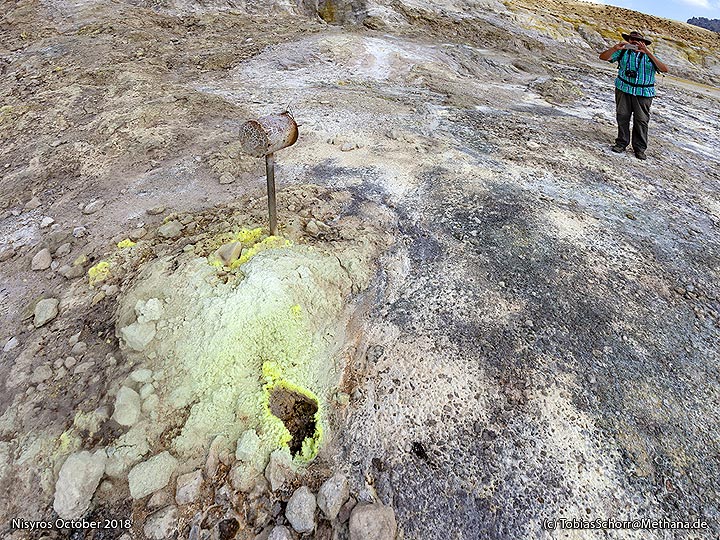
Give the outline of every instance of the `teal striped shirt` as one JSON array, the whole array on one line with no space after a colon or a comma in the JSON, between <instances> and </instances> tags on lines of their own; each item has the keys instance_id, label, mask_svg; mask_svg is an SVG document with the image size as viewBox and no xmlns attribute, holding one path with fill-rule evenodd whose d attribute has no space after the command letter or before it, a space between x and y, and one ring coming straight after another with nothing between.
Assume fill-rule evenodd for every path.
<instances>
[{"instance_id":1,"label":"teal striped shirt","mask_svg":"<svg viewBox=\"0 0 720 540\"><path fill-rule=\"evenodd\" d=\"M618 76L615 82L616 88L628 94L646 97L655 97L655 76L657 69L646 54L630 50L619 50L614 52L608 62L619 62L618 69ZM627 76L626 71L637 71L637 76L634 78Z\"/></svg>"}]
</instances>

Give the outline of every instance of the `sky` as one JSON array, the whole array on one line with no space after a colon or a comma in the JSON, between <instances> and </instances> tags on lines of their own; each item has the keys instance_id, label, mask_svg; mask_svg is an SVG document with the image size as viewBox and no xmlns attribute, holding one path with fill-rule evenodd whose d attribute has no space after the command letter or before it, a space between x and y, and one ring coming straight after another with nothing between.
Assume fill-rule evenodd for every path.
<instances>
[{"instance_id":1,"label":"sky","mask_svg":"<svg viewBox=\"0 0 720 540\"><path fill-rule=\"evenodd\" d=\"M690 18L695 17L705 17L711 19L720 19L720 0L662 0L658 1L648 0L584 0L596 3L605 4L631 9L640 12L685 22Z\"/></svg>"}]
</instances>

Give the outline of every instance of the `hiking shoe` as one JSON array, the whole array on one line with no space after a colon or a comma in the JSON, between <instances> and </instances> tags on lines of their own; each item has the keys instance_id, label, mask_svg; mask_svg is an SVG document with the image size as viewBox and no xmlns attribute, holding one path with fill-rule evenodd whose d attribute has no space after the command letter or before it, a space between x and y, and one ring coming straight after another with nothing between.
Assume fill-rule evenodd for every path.
<instances>
[{"instance_id":1,"label":"hiking shoe","mask_svg":"<svg viewBox=\"0 0 720 540\"><path fill-rule=\"evenodd\" d=\"M611 150L616 153L621 153L625 152L625 147L622 147L618 145L613 145L615 146L611 147Z\"/></svg>"},{"instance_id":2,"label":"hiking shoe","mask_svg":"<svg viewBox=\"0 0 720 540\"><path fill-rule=\"evenodd\" d=\"M635 153L635 157L640 160L646 160L647 158L644 151L636 151Z\"/></svg>"}]
</instances>

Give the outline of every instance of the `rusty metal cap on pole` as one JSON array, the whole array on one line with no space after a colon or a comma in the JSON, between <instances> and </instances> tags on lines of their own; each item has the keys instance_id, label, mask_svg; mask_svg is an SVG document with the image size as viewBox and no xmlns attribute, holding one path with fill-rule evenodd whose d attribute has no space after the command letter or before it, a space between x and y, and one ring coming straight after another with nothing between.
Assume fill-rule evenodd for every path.
<instances>
[{"instance_id":1,"label":"rusty metal cap on pole","mask_svg":"<svg viewBox=\"0 0 720 540\"><path fill-rule=\"evenodd\" d=\"M239 136L242 149L246 154L256 157L262 157L292 145L298 140L298 127L292 115L287 111L280 114L270 115L245 122L241 127Z\"/></svg>"}]
</instances>

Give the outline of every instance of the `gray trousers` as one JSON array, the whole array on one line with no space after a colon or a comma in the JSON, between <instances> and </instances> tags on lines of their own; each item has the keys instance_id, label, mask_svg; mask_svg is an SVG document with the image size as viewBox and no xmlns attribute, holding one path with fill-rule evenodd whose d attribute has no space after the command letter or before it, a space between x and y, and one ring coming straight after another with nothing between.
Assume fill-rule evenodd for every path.
<instances>
[{"instance_id":1,"label":"gray trousers","mask_svg":"<svg viewBox=\"0 0 720 540\"><path fill-rule=\"evenodd\" d=\"M616 111L616 115L618 127L618 135L615 144L624 148L631 142L630 125L631 116L633 116L632 143L633 151L637 152L640 151L644 152L647 148L648 142L648 126L650 115L650 110L653 98L639 96L628 94L616 88L615 91Z\"/></svg>"}]
</instances>

